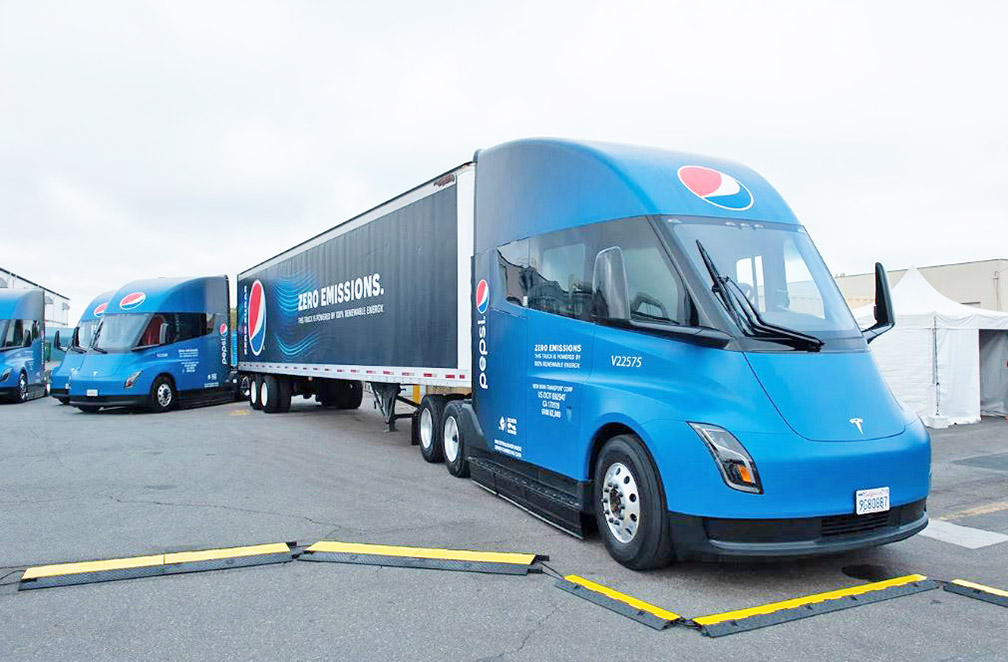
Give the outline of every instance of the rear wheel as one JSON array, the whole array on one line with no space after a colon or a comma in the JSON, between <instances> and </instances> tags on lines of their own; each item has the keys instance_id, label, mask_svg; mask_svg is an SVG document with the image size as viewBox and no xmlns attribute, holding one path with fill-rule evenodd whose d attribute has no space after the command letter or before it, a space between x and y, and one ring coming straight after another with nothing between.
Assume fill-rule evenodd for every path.
<instances>
[{"instance_id":1,"label":"rear wheel","mask_svg":"<svg viewBox=\"0 0 1008 662\"><path fill-rule=\"evenodd\" d=\"M276 413L285 413L290 412L293 386L292 380L282 376L276 378L277 384L276 399Z\"/></svg>"},{"instance_id":2,"label":"rear wheel","mask_svg":"<svg viewBox=\"0 0 1008 662\"><path fill-rule=\"evenodd\" d=\"M667 564L671 557L671 539L663 492L655 469L640 440L631 435L620 435L611 439L603 446L595 466L593 492L595 503L594 510L599 531L611 556L623 565L636 570L653 569Z\"/></svg>"},{"instance_id":3,"label":"rear wheel","mask_svg":"<svg viewBox=\"0 0 1008 662\"><path fill-rule=\"evenodd\" d=\"M418 427L417 436L422 456L425 461L432 463L437 463L444 460L443 443L438 443L441 441L444 422L444 412L446 401L443 395L427 395L421 401L419 411L416 419Z\"/></svg>"},{"instance_id":4,"label":"rear wheel","mask_svg":"<svg viewBox=\"0 0 1008 662\"><path fill-rule=\"evenodd\" d=\"M167 412L176 405L176 393L171 379L164 374L155 379L150 392L150 410L157 413Z\"/></svg>"},{"instance_id":5,"label":"rear wheel","mask_svg":"<svg viewBox=\"0 0 1008 662\"><path fill-rule=\"evenodd\" d=\"M444 459L446 467L452 475L460 478L469 477L469 468L463 433L462 418L462 409L458 402L454 401L449 403L445 409L441 436Z\"/></svg>"},{"instance_id":6,"label":"rear wheel","mask_svg":"<svg viewBox=\"0 0 1008 662\"><path fill-rule=\"evenodd\" d=\"M259 397L260 405L263 412L270 413L275 413L278 411L277 406L278 385L277 378L273 375L265 375L260 379Z\"/></svg>"},{"instance_id":7,"label":"rear wheel","mask_svg":"<svg viewBox=\"0 0 1008 662\"><path fill-rule=\"evenodd\" d=\"M249 397L249 406L255 410L261 410L261 386L262 380L261 376L255 375L250 376Z\"/></svg>"},{"instance_id":8,"label":"rear wheel","mask_svg":"<svg viewBox=\"0 0 1008 662\"><path fill-rule=\"evenodd\" d=\"M251 388L252 380L249 375L240 375L238 382L238 387L235 396L235 401L247 400L251 400Z\"/></svg>"}]
</instances>

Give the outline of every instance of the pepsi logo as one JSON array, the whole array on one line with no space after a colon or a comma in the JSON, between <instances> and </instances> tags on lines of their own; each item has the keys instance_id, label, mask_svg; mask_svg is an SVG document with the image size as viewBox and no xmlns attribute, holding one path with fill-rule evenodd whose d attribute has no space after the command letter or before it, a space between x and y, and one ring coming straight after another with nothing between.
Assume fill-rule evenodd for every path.
<instances>
[{"instance_id":1,"label":"pepsi logo","mask_svg":"<svg viewBox=\"0 0 1008 662\"><path fill-rule=\"evenodd\" d=\"M107 308L109 302L104 302L96 307L93 312L94 316L97 317L103 315Z\"/></svg>"},{"instance_id":2,"label":"pepsi logo","mask_svg":"<svg viewBox=\"0 0 1008 662\"><path fill-rule=\"evenodd\" d=\"M485 314L488 308L489 302L489 287L487 282L485 279L481 279L477 285L475 299L477 311L481 314Z\"/></svg>"},{"instance_id":3,"label":"pepsi logo","mask_svg":"<svg viewBox=\"0 0 1008 662\"><path fill-rule=\"evenodd\" d=\"M225 323L221 323L219 327L219 331L220 335L225 335L227 332L227 326Z\"/></svg>"},{"instance_id":4,"label":"pepsi logo","mask_svg":"<svg viewBox=\"0 0 1008 662\"><path fill-rule=\"evenodd\" d=\"M704 166L688 165L679 168L677 173L680 180L685 187L696 196L713 205L726 210L740 211L748 209L754 204L753 196L747 187L735 178L719 171Z\"/></svg>"},{"instance_id":5,"label":"pepsi logo","mask_svg":"<svg viewBox=\"0 0 1008 662\"><path fill-rule=\"evenodd\" d=\"M263 350L265 338L266 316L266 301L264 287L260 281L256 280L252 285L249 295L246 325L247 323L249 348L254 355L258 356Z\"/></svg>"},{"instance_id":6,"label":"pepsi logo","mask_svg":"<svg viewBox=\"0 0 1008 662\"><path fill-rule=\"evenodd\" d=\"M129 310L139 307L146 299L146 294L143 292L133 292L123 297L119 303L119 308L123 310Z\"/></svg>"}]
</instances>

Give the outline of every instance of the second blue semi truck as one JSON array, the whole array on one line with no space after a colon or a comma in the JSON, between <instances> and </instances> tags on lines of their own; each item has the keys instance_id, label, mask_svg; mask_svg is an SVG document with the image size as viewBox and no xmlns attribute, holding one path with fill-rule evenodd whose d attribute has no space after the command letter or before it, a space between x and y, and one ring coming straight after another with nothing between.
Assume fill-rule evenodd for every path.
<instances>
[{"instance_id":1,"label":"second blue semi truck","mask_svg":"<svg viewBox=\"0 0 1008 662\"><path fill-rule=\"evenodd\" d=\"M733 162L654 149L557 140L523 140L480 151L471 161L243 272L238 277L239 371L250 382L250 405L268 412L286 412L295 393L333 407L357 407L367 382L392 428L401 384L420 384L428 393L411 416L422 455L576 536L596 526L613 558L634 569L654 568L674 558L795 556L839 552L901 540L925 528L930 477L930 439L919 418L893 398L868 351L867 342L893 325L885 272L877 265L876 325L860 330L807 232L777 192L753 170Z\"/></svg>"},{"instance_id":2,"label":"second blue semi truck","mask_svg":"<svg viewBox=\"0 0 1008 662\"><path fill-rule=\"evenodd\" d=\"M110 407L145 408L159 413L181 406L231 401L235 389L231 366L228 278L224 275L194 278L158 278L131 282L112 294L81 363L66 383L68 402L88 414Z\"/></svg>"},{"instance_id":3,"label":"second blue semi truck","mask_svg":"<svg viewBox=\"0 0 1008 662\"><path fill-rule=\"evenodd\" d=\"M50 373L50 395L65 405L69 404L69 393L67 387L67 382L70 376L78 371L84 361L87 352L99 324L108 304L115 292L109 291L98 295L84 310L77 325L67 337L59 336L60 344L65 352L62 362Z\"/></svg>"}]
</instances>

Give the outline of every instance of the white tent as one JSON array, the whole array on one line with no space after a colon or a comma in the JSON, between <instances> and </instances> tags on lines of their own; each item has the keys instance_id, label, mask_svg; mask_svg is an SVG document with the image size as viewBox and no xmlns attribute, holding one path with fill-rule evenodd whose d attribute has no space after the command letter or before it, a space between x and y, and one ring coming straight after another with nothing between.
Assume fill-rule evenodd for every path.
<instances>
[{"instance_id":1,"label":"white tent","mask_svg":"<svg viewBox=\"0 0 1008 662\"><path fill-rule=\"evenodd\" d=\"M911 267L892 289L893 306L896 317L895 327L872 342L870 346L883 374L896 396L919 414L926 425L933 427L979 422L981 414L1008 415L1008 319L1008 313L984 310L955 302L935 290L915 268ZM863 329L874 322L873 305L852 311Z\"/></svg>"}]
</instances>

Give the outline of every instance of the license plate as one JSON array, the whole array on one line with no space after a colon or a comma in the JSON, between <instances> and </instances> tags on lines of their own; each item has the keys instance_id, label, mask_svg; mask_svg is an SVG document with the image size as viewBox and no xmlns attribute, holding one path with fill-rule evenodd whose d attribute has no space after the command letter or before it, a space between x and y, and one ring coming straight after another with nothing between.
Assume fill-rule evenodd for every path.
<instances>
[{"instance_id":1,"label":"license plate","mask_svg":"<svg viewBox=\"0 0 1008 662\"><path fill-rule=\"evenodd\" d=\"M856 492L855 501L857 515L867 514L881 512L887 512L890 508L890 493L888 487L881 487L865 490L860 490Z\"/></svg>"},{"instance_id":2,"label":"license plate","mask_svg":"<svg viewBox=\"0 0 1008 662\"><path fill-rule=\"evenodd\" d=\"M86 392L86 397L98 397L99 394L98 389L87 389Z\"/></svg>"}]
</instances>

